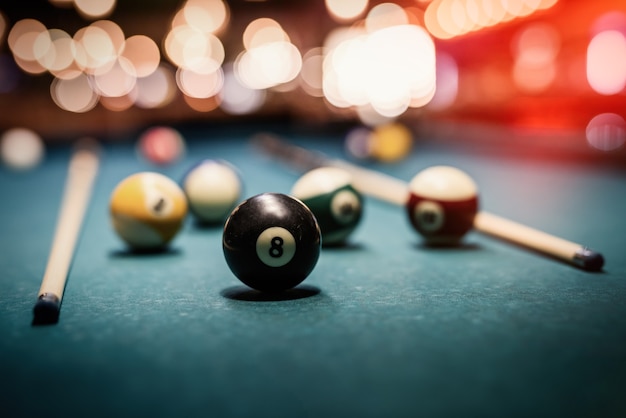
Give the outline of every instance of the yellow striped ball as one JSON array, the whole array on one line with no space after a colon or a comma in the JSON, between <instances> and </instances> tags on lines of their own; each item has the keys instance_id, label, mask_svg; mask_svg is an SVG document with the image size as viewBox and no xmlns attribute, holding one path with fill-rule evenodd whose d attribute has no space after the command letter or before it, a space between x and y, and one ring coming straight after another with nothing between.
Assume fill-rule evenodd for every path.
<instances>
[{"instance_id":1,"label":"yellow striped ball","mask_svg":"<svg viewBox=\"0 0 626 418\"><path fill-rule=\"evenodd\" d=\"M188 210L186 198L180 187L171 179L161 174L150 172L142 172L131 175L120 182L113 191L110 200L110 214L114 229L120 238L133 250L156 250L163 249L177 234L182 226Z\"/></svg>"}]
</instances>

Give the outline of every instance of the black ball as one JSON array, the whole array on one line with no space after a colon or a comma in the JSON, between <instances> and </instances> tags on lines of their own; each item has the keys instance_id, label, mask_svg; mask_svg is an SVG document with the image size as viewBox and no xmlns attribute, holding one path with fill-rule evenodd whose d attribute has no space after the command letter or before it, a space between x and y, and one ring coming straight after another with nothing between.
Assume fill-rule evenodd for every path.
<instances>
[{"instance_id":1,"label":"black ball","mask_svg":"<svg viewBox=\"0 0 626 418\"><path fill-rule=\"evenodd\" d=\"M284 194L274 193L265 193L247 199L233 210L224 227L222 243L226 262L233 273L245 284L260 291L275 292L286 290L295 287L307 277L316 265L320 254L321 244L320 230L314 214L300 201Z\"/></svg>"}]
</instances>

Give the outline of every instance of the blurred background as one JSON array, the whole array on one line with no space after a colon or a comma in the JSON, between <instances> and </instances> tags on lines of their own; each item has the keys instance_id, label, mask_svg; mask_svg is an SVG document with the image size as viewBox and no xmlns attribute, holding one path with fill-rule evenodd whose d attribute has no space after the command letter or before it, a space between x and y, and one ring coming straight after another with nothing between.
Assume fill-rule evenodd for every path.
<instances>
[{"instance_id":1,"label":"blurred background","mask_svg":"<svg viewBox=\"0 0 626 418\"><path fill-rule=\"evenodd\" d=\"M114 138L154 125L200 122L210 123L276 120L307 124L349 123L373 129L393 122L405 124L415 135L443 141L485 141L497 144L533 144L624 161L626 130L626 0L298 0L27 0L0 4L0 132L22 127L33 131L50 143L86 135Z\"/></svg>"}]
</instances>

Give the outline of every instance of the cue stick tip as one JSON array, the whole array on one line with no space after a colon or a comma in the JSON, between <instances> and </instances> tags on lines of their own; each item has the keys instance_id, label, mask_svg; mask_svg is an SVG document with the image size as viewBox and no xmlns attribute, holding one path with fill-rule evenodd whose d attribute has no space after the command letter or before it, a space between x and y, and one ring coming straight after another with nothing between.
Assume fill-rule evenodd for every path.
<instances>
[{"instance_id":1,"label":"cue stick tip","mask_svg":"<svg viewBox=\"0 0 626 418\"><path fill-rule=\"evenodd\" d=\"M34 315L33 324L37 325L42 324L50 324L57 323L60 315L60 299L56 295L49 293L41 294L34 306L33 311Z\"/></svg>"},{"instance_id":2,"label":"cue stick tip","mask_svg":"<svg viewBox=\"0 0 626 418\"><path fill-rule=\"evenodd\" d=\"M600 253L590 249L586 247L582 247L574 254L574 261L577 265L585 270L590 271L601 271L604 264L604 257Z\"/></svg>"}]
</instances>

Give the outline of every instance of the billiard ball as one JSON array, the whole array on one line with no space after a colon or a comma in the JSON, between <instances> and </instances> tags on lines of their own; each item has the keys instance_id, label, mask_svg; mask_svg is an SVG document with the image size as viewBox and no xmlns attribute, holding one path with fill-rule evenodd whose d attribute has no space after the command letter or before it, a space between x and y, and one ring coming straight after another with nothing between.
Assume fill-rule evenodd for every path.
<instances>
[{"instance_id":1,"label":"billiard ball","mask_svg":"<svg viewBox=\"0 0 626 418\"><path fill-rule=\"evenodd\" d=\"M395 162L405 158L410 152L412 147L413 139L411 131L404 125L397 122L382 124L374 128L371 137L371 155L375 160L387 163Z\"/></svg>"},{"instance_id":2,"label":"billiard ball","mask_svg":"<svg viewBox=\"0 0 626 418\"><path fill-rule=\"evenodd\" d=\"M0 158L5 165L11 169L18 171L26 171L34 168L40 164L44 157L45 153L45 146L40 136L35 132L29 129L23 128L12 128L3 133L0 139Z\"/></svg>"},{"instance_id":3,"label":"billiard ball","mask_svg":"<svg viewBox=\"0 0 626 418\"><path fill-rule=\"evenodd\" d=\"M154 126L142 133L137 143L137 153L150 162L157 165L166 165L171 164L177 161L184 155L185 149L185 142L180 132L173 128L165 126Z\"/></svg>"},{"instance_id":4,"label":"billiard ball","mask_svg":"<svg viewBox=\"0 0 626 418\"><path fill-rule=\"evenodd\" d=\"M343 244L358 225L362 217L363 200L361 195L352 185L352 178L350 173L343 169L334 167L320 167L305 173L292 187L291 194L302 201L314 214L321 228L323 246Z\"/></svg>"},{"instance_id":5,"label":"billiard ball","mask_svg":"<svg viewBox=\"0 0 626 418\"><path fill-rule=\"evenodd\" d=\"M113 226L120 238L126 242L131 249L141 251L157 250L165 248L169 242L173 239L182 227L188 208L184 193L174 181L161 174L150 172L142 172L131 175L120 182L115 188L110 199L110 213Z\"/></svg>"},{"instance_id":6,"label":"billiard ball","mask_svg":"<svg viewBox=\"0 0 626 418\"><path fill-rule=\"evenodd\" d=\"M315 217L311 211L298 199L279 193L264 193L247 199L234 209L225 223L222 242L225 259L230 269L241 282L254 289L267 292L280 292L297 286L311 273L319 258L321 246L321 233Z\"/></svg>"},{"instance_id":7,"label":"billiard ball","mask_svg":"<svg viewBox=\"0 0 626 418\"><path fill-rule=\"evenodd\" d=\"M409 196L406 206L407 214L412 225L424 238L426 245L457 245L464 234L472 228L473 222L478 209L477 187L473 180L464 172L456 168L448 166L434 166L420 172L409 182Z\"/></svg>"},{"instance_id":8,"label":"billiard ball","mask_svg":"<svg viewBox=\"0 0 626 418\"><path fill-rule=\"evenodd\" d=\"M211 160L204 160L191 168L184 177L182 181L182 188L187 198L190 211L201 224L216 224L224 221L240 199L242 188L241 179L235 167L225 161Z\"/></svg>"}]
</instances>

